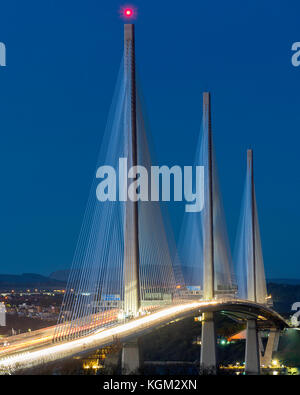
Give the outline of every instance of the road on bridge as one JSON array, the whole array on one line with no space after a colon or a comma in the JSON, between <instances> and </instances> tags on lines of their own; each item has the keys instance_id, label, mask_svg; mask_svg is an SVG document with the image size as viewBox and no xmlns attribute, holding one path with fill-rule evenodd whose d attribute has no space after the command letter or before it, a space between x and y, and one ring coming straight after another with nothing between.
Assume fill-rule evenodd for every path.
<instances>
[{"instance_id":1,"label":"road on bridge","mask_svg":"<svg viewBox=\"0 0 300 395\"><path fill-rule=\"evenodd\" d=\"M1 350L0 359L0 371L3 375L16 370L37 366L40 364L68 357L104 346L112 343L117 337L122 341L126 341L130 338L138 336L150 331L155 328L168 322L191 315L198 314L204 311L228 311L239 312L245 316L256 317L259 321L271 323L282 330L290 325L277 313L266 306L248 301L221 299L223 300L201 301L191 301L169 307L112 327L99 329L94 333L81 338L53 344L52 340L55 327L50 327L36 331L31 332L30 336L26 335L19 335L14 337L8 338L13 340L9 345ZM116 321L116 316L110 318Z\"/></svg>"}]
</instances>

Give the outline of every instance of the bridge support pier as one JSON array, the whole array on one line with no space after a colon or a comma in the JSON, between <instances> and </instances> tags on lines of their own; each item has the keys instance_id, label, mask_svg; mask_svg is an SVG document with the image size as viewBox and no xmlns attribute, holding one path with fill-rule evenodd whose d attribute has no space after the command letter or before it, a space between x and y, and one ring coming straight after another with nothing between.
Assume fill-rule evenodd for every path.
<instances>
[{"instance_id":1,"label":"bridge support pier","mask_svg":"<svg viewBox=\"0 0 300 395\"><path fill-rule=\"evenodd\" d=\"M263 333L262 331L258 331L258 336L259 350L260 362L260 366L261 368L263 364L264 365L263 359L264 357L265 349L264 347L262 337L263 339Z\"/></svg>"},{"instance_id":2,"label":"bridge support pier","mask_svg":"<svg viewBox=\"0 0 300 395\"><path fill-rule=\"evenodd\" d=\"M215 327L214 316L213 312L207 312L202 314L202 328L201 347L200 368L200 372L202 368L204 375L207 371L207 373L216 373L216 342Z\"/></svg>"},{"instance_id":3,"label":"bridge support pier","mask_svg":"<svg viewBox=\"0 0 300 395\"><path fill-rule=\"evenodd\" d=\"M258 341L259 345L260 357L261 364L262 364L262 360L264 353L264 347L262 339L263 333L264 332L259 331L258 334Z\"/></svg>"},{"instance_id":4,"label":"bridge support pier","mask_svg":"<svg viewBox=\"0 0 300 395\"><path fill-rule=\"evenodd\" d=\"M139 349L138 341L139 340L135 339L124 344L122 350L122 358L121 362L122 374L125 375L135 374L139 374L139 370L141 366L140 354Z\"/></svg>"},{"instance_id":5,"label":"bridge support pier","mask_svg":"<svg viewBox=\"0 0 300 395\"><path fill-rule=\"evenodd\" d=\"M276 352L278 348L278 347L280 332L277 328L271 328L270 330L268 339L264 355L261 360L261 364L265 366L267 366L271 365L272 361L273 352L275 351Z\"/></svg>"},{"instance_id":6,"label":"bridge support pier","mask_svg":"<svg viewBox=\"0 0 300 395\"><path fill-rule=\"evenodd\" d=\"M257 324L255 319L248 319L247 322L246 343L245 362L245 373L249 375L260 375L260 354L258 338Z\"/></svg>"}]
</instances>

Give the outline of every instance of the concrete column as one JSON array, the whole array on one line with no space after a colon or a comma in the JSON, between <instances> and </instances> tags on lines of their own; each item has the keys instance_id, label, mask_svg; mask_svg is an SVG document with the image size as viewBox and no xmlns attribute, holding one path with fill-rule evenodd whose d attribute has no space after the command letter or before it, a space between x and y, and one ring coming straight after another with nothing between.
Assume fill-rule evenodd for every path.
<instances>
[{"instance_id":1,"label":"concrete column","mask_svg":"<svg viewBox=\"0 0 300 395\"><path fill-rule=\"evenodd\" d=\"M204 236L203 251L204 255L203 276L203 295L205 300L212 300L214 297L214 242L213 219L213 179L212 138L211 115L211 107L210 92L203 92L203 130L207 137L207 188L205 196L206 200L204 214ZM202 315L202 336L201 345L200 368L205 371L210 370L216 373L216 342L214 316L213 312L207 312Z\"/></svg>"},{"instance_id":2,"label":"concrete column","mask_svg":"<svg viewBox=\"0 0 300 395\"><path fill-rule=\"evenodd\" d=\"M248 319L247 322L246 346L245 361L245 373L249 375L260 375L260 356L259 349L258 334L257 327L255 319Z\"/></svg>"},{"instance_id":3,"label":"concrete column","mask_svg":"<svg viewBox=\"0 0 300 395\"><path fill-rule=\"evenodd\" d=\"M247 176L249 188L251 207L251 240L250 239L251 246L247 264L248 266L247 282L248 296L248 300L256 302L256 256L255 233L255 206L254 185L253 162L253 150L248 148L247 153Z\"/></svg>"},{"instance_id":4,"label":"concrete column","mask_svg":"<svg viewBox=\"0 0 300 395\"><path fill-rule=\"evenodd\" d=\"M279 341L280 337L280 332L277 328L274 340L273 348L273 352L277 352L278 350Z\"/></svg>"},{"instance_id":5,"label":"concrete column","mask_svg":"<svg viewBox=\"0 0 300 395\"><path fill-rule=\"evenodd\" d=\"M124 375L137 374L141 373L139 371L141 364L139 348L137 339L131 341L124 344L122 350L122 362L121 360L122 374Z\"/></svg>"},{"instance_id":6,"label":"concrete column","mask_svg":"<svg viewBox=\"0 0 300 395\"><path fill-rule=\"evenodd\" d=\"M133 201L126 200L125 213L124 257L123 278L124 276L124 311L127 316L136 316L140 308L139 266L138 212L138 204L137 199ZM124 81L128 84L126 88L127 94L125 99L126 103L125 107L128 113L125 117L124 124L125 131L128 136L128 143L129 149L128 156L128 167L136 166L138 154L137 139L136 104L136 84L135 61L135 37L133 24L124 24Z\"/></svg>"},{"instance_id":7,"label":"concrete column","mask_svg":"<svg viewBox=\"0 0 300 395\"><path fill-rule=\"evenodd\" d=\"M216 340L215 329L214 316L212 312L202 313L202 331L201 346L200 369L204 369L204 374L206 370L211 370L214 374L216 371Z\"/></svg>"},{"instance_id":8,"label":"concrete column","mask_svg":"<svg viewBox=\"0 0 300 395\"><path fill-rule=\"evenodd\" d=\"M260 331L259 330L258 335L259 349L262 355L264 354L264 348L262 338L263 334L264 333Z\"/></svg>"},{"instance_id":9,"label":"concrete column","mask_svg":"<svg viewBox=\"0 0 300 395\"><path fill-rule=\"evenodd\" d=\"M205 199L206 199L204 212L202 213L204 222L204 229L203 252L204 256L203 275L203 292L205 300L210 300L214 298L214 241L213 220L214 216L213 211L213 188L212 149L212 139L210 93L205 91L203 94L203 130L207 137L207 184L206 186L207 190L205 194Z\"/></svg>"},{"instance_id":10,"label":"concrete column","mask_svg":"<svg viewBox=\"0 0 300 395\"><path fill-rule=\"evenodd\" d=\"M260 366L262 366L263 362L264 351L264 347L262 339L263 333L262 331L258 331L258 336L259 350L260 362Z\"/></svg>"},{"instance_id":11,"label":"concrete column","mask_svg":"<svg viewBox=\"0 0 300 395\"><path fill-rule=\"evenodd\" d=\"M274 350L275 351L277 351L278 347L280 332L277 328L271 328L270 330L268 339L265 352L261 362L262 362L262 365L267 366L271 365Z\"/></svg>"}]
</instances>

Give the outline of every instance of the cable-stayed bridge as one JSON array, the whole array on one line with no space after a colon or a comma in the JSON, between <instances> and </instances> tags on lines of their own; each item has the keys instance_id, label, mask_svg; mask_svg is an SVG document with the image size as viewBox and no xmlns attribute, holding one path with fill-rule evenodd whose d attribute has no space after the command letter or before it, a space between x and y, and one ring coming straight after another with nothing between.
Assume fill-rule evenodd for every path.
<instances>
[{"instance_id":1,"label":"cable-stayed bridge","mask_svg":"<svg viewBox=\"0 0 300 395\"><path fill-rule=\"evenodd\" d=\"M9 345L0 349L0 369L5 373L67 357L112 343L116 336L124 343L122 353L122 364L124 371L131 372L139 368L140 363L137 336L175 319L202 313L202 342L200 363L205 368L216 369L216 343L214 313L220 312L247 324L245 367L247 373L259 373L260 367L259 330L271 329L275 335L269 337L273 343L280 330L288 326L285 320L273 310L267 294L255 196L252 151L247 151L247 165L246 182L237 242L235 266L231 257L219 184L212 136L211 99L209 92L203 93L203 117L199 145L196 150L195 165L204 168L204 207L200 212L186 212L179 242L176 247L164 207L159 200L169 201L168 193L160 188L159 177L170 184L171 174L174 178L174 198L179 191L175 186L181 171L177 166L172 167L166 177L157 165L153 173L153 159L139 89L136 82L134 25L127 23L124 27L124 53L115 94L100 155L95 178L92 186L57 325L49 328L9 338ZM140 182L142 177L147 180L146 185ZM267 350L275 348L271 344ZM265 360L271 356L264 354Z\"/></svg>"}]
</instances>

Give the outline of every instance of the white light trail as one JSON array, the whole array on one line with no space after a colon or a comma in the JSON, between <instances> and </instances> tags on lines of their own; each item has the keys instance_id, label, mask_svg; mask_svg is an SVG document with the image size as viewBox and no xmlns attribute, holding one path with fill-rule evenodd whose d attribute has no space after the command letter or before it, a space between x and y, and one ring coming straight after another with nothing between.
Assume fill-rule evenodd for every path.
<instances>
[{"instance_id":1,"label":"white light trail","mask_svg":"<svg viewBox=\"0 0 300 395\"><path fill-rule=\"evenodd\" d=\"M114 341L114 336L118 337L125 342L127 337L141 334L143 330L151 328L159 324L165 323L181 315L182 313L195 311L199 315L198 309L204 308L215 305L230 304L250 305L262 308L262 305L244 300L238 299L222 298L222 299L207 301L195 301L169 307L164 309L111 328L101 329L94 333L82 338L62 343L51 345L46 345L42 348L13 355L0 358L0 374L6 374L14 371L18 369L27 368L70 356L106 345ZM23 342L25 350L31 345L32 339L31 337L27 342ZM286 327L290 327L281 316L276 317L282 320ZM42 341L50 334L46 332L44 337L38 337ZM276 313L264 306L272 314ZM40 336L40 329L37 335Z\"/></svg>"},{"instance_id":2,"label":"white light trail","mask_svg":"<svg viewBox=\"0 0 300 395\"><path fill-rule=\"evenodd\" d=\"M17 368L28 367L36 365L42 361L47 362L81 352L97 346L100 343L110 342L114 336L129 335L140 329L151 326L152 325L174 315L199 308L203 306L220 303L220 301L212 301L208 302L194 302L170 307L143 317L115 327L102 330L83 338L71 341L67 343L52 345L42 349L30 352L23 353L10 356L0 359L0 370L14 370Z\"/></svg>"}]
</instances>

